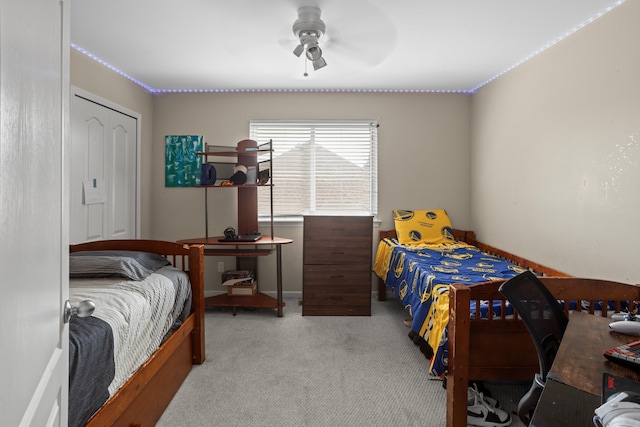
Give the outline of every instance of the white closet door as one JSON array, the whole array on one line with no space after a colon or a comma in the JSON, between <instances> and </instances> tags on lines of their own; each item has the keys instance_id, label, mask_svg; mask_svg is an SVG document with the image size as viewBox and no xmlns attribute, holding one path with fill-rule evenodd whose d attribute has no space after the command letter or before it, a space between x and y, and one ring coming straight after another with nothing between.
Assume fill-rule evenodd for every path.
<instances>
[{"instance_id":1,"label":"white closet door","mask_svg":"<svg viewBox=\"0 0 640 427\"><path fill-rule=\"evenodd\" d=\"M131 116L87 99L76 94L73 98L72 111L72 128L70 188L70 243L107 239L129 239L136 238L137 198L137 119Z\"/></svg>"}]
</instances>

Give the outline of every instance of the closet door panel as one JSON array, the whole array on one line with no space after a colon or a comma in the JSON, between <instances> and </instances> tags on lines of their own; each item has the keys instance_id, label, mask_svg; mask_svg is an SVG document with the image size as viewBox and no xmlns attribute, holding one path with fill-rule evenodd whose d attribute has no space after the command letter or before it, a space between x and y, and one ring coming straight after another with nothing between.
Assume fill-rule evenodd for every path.
<instances>
[{"instance_id":1,"label":"closet door panel","mask_svg":"<svg viewBox=\"0 0 640 427\"><path fill-rule=\"evenodd\" d=\"M130 239L135 238L136 182L136 120L129 116L113 111L110 118L111 152L111 191L110 198L111 202L109 215L110 219L108 230L109 238L116 239Z\"/></svg>"},{"instance_id":2,"label":"closet door panel","mask_svg":"<svg viewBox=\"0 0 640 427\"><path fill-rule=\"evenodd\" d=\"M70 180L70 243L77 243L87 241L105 239L106 214L103 203L85 203L85 187L86 183L98 185L108 183L105 174L105 159L109 118L108 111L96 104L80 98L75 98L73 106L73 127L71 145Z\"/></svg>"}]
</instances>

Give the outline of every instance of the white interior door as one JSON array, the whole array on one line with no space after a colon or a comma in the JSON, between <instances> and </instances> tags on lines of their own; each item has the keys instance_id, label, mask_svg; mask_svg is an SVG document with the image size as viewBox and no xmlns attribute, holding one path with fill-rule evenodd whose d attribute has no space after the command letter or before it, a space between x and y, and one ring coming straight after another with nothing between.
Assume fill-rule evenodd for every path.
<instances>
[{"instance_id":1,"label":"white interior door","mask_svg":"<svg viewBox=\"0 0 640 427\"><path fill-rule=\"evenodd\" d=\"M72 102L72 129L70 179L70 243L107 239L130 239L138 237L137 227L138 185L138 143L137 118L95 101L75 90Z\"/></svg>"},{"instance_id":2,"label":"white interior door","mask_svg":"<svg viewBox=\"0 0 640 427\"><path fill-rule=\"evenodd\" d=\"M68 246L67 177L65 171L65 147L67 113L69 105L69 2L64 0L0 0L0 240L0 269L2 273L0 307L0 321L2 348L0 368L0 402L2 426L67 426L68 357L68 327L62 321L63 302L68 298Z\"/></svg>"}]
</instances>

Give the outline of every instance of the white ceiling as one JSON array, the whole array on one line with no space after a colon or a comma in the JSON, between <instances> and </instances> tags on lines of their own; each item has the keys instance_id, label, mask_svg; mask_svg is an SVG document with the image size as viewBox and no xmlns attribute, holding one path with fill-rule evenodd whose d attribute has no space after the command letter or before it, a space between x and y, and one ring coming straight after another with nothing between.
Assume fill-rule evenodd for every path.
<instances>
[{"instance_id":1,"label":"white ceiling","mask_svg":"<svg viewBox=\"0 0 640 427\"><path fill-rule=\"evenodd\" d=\"M310 90L443 91L470 92L581 28L619 4L624 0L108 0L78 0L71 4L71 39L74 47L92 55L153 92L203 90L207 91L270 90L303 91ZM304 76L306 60L291 53L298 43L292 31L299 6L320 6L327 33L319 41L328 66L316 71L307 63L308 77Z\"/></svg>"}]
</instances>

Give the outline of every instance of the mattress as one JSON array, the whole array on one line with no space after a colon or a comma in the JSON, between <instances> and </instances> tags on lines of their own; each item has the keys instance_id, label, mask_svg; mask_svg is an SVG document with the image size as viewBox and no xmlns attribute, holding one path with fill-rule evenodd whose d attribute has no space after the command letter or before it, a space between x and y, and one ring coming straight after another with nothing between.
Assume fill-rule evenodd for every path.
<instances>
[{"instance_id":1,"label":"mattress","mask_svg":"<svg viewBox=\"0 0 640 427\"><path fill-rule=\"evenodd\" d=\"M395 239L388 238L380 241L374 265L374 272L385 281L413 318L411 326L412 330L424 338L434 352L430 365L430 373L437 376L443 375L447 369L448 353L449 287L452 283L472 284L510 278L522 273L524 269L501 258L483 252L477 247L461 242L436 244L402 245ZM486 317L489 307L485 303L476 309L479 315ZM476 315L475 303L471 304L472 317ZM497 304L493 309L495 314L501 307Z\"/></svg>"},{"instance_id":2,"label":"mattress","mask_svg":"<svg viewBox=\"0 0 640 427\"><path fill-rule=\"evenodd\" d=\"M179 327L189 314L191 303L191 290L187 274L170 266L163 266L147 274L140 280L106 277L74 278L70 280L70 300L73 305L85 299L93 300L97 307L90 318L71 317L70 325L70 349L69 426L82 426L135 372L157 349L170 333Z\"/></svg>"}]
</instances>

